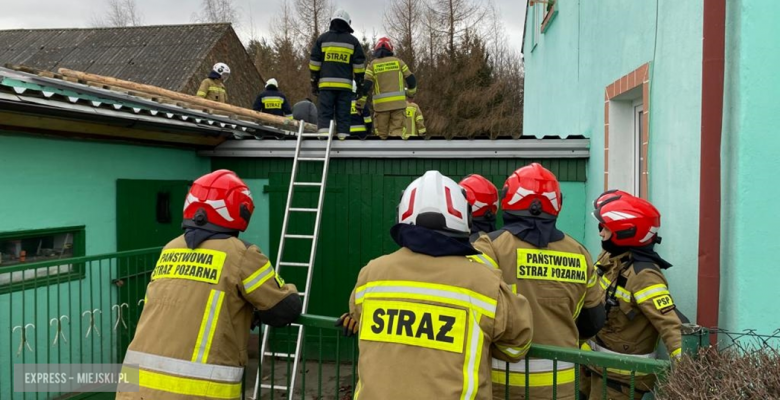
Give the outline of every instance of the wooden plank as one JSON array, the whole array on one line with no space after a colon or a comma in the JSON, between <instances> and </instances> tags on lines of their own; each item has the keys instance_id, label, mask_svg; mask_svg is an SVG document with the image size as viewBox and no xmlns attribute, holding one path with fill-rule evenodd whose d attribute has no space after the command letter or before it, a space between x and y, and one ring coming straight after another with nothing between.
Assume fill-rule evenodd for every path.
<instances>
[{"instance_id":1,"label":"wooden plank","mask_svg":"<svg viewBox=\"0 0 780 400\"><path fill-rule=\"evenodd\" d=\"M283 128L289 130L297 130L299 121L289 120L283 117L261 113L251 110L223 103L216 102L195 96L188 95L157 87L108 77L61 68L57 71L68 79L74 79L88 80L125 88L150 94L154 96L160 96L189 103L195 105L233 114L257 119L266 124ZM317 127L312 124L305 124L304 129L309 132L315 132Z\"/></svg>"}]
</instances>

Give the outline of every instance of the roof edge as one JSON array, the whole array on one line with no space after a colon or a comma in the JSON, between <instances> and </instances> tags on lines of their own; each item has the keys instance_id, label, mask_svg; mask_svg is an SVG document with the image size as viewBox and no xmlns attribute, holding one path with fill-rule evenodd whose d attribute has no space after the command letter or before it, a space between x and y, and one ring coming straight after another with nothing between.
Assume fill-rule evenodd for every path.
<instances>
[{"instance_id":1,"label":"roof edge","mask_svg":"<svg viewBox=\"0 0 780 400\"><path fill-rule=\"evenodd\" d=\"M0 33L5 32L25 32L36 31L40 32L49 31L61 31L65 30L72 31L99 30L124 29L158 28L173 27L198 26L217 26L232 27L232 23L226 22L222 22L220 23L194 23L172 24L145 25L133 26L123 26L101 27L73 27L51 28L42 28L38 29L34 28L0 29Z\"/></svg>"}]
</instances>

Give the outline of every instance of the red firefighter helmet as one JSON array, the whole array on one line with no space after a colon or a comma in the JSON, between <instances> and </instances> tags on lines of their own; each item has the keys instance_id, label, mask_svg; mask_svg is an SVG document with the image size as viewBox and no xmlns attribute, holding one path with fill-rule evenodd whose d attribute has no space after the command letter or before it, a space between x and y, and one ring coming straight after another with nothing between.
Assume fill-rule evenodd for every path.
<instances>
[{"instance_id":1,"label":"red firefighter helmet","mask_svg":"<svg viewBox=\"0 0 780 400\"><path fill-rule=\"evenodd\" d=\"M601 204L605 201L609 199L615 197L624 196L632 196L631 194L621 190L613 189L604 192L595 199L593 203L594 209L598 209Z\"/></svg>"},{"instance_id":2,"label":"red firefighter helmet","mask_svg":"<svg viewBox=\"0 0 780 400\"><path fill-rule=\"evenodd\" d=\"M378 51L380 48L384 48L391 52L395 51L394 50L392 43L390 39L386 37L383 37L379 39L375 45L374 51Z\"/></svg>"},{"instance_id":3,"label":"red firefighter helmet","mask_svg":"<svg viewBox=\"0 0 780 400\"><path fill-rule=\"evenodd\" d=\"M645 200L626 193L614 195L602 201L593 213L594 217L604 226L612 232L611 241L616 245L624 247L640 247L661 241L657 235L660 224L660 213L652 204Z\"/></svg>"},{"instance_id":4,"label":"red firefighter helmet","mask_svg":"<svg viewBox=\"0 0 780 400\"><path fill-rule=\"evenodd\" d=\"M502 191L502 201L501 206L504 211L515 215L541 217L557 217L562 207L562 199L559 182L554 174L539 164L533 163L517 170L507 178Z\"/></svg>"},{"instance_id":5,"label":"red firefighter helmet","mask_svg":"<svg viewBox=\"0 0 780 400\"><path fill-rule=\"evenodd\" d=\"M482 176L477 174L470 174L458 183L465 190L468 203L472 206L472 217L478 217L495 218L498 210L499 196L497 188L488 180Z\"/></svg>"},{"instance_id":6,"label":"red firefighter helmet","mask_svg":"<svg viewBox=\"0 0 780 400\"><path fill-rule=\"evenodd\" d=\"M246 185L234 172L222 169L205 175L197 179L193 184L184 203L183 227L197 227L219 232L226 232L245 231L254 210L254 205L251 193Z\"/></svg>"}]
</instances>

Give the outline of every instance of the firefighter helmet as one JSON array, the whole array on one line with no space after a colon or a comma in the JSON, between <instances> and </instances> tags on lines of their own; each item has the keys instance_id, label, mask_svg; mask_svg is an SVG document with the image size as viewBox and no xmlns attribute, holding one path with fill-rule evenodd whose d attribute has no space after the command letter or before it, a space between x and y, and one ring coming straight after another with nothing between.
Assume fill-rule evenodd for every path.
<instances>
[{"instance_id":1,"label":"firefighter helmet","mask_svg":"<svg viewBox=\"0 0 780 400\"><path fill-rule=\"evenodd\" d=\"M495 219L498 210L499 196L497 188L488 180L482 176L477 174L470 174L458 183L466 192L467 200L472 208L473 217L484 217L490 219Z\"/></svg>"},{"instance_id":2,"label":"firefighter helmet","mask_svg":"<svg viewBox=\"0 0 780 400\"><path fill-rule=\"evenodd\" d=\"M453 180L436 171L427 171L424 175L413 181L403 192L398 209L398 223L415 225L438 231L449 236L462 237L468 237L470 233L471 217L471 208L466 198L465 191Z\"/></svg>"},{"instance_id":3,"label":"firefighter helmet","mask_svg":"<svg viewBox=\"0 0 780 400\"><path fill-rule=\"evenodd\" d=\"M556 218L562 209L562 197L559 183L553 173L536 162L516 170L505 182L502 192L502 201L501 206L504 211L514 215L552 218Z\"/></svg>"},{"instance_id":4,"label":"firefighter helmet","mask_svg":"<svg viewBox=\"0 0 780 400\"><path fill-rule=\"evenodd\" d=\"M593 205L594 209L598 209L601 204L605 201L611 198L626 195L631 196L631 194L621 190L613 189L604 192L595 199Z\"/></svg>"},{"instance_id":5,"label":"firefighter helmet","mask_svg":"<svg viewBox=\"0 0 780 400\"><path fill-rule=\"evenodd\" d=\"M349 14L344 10L340 9L335 11L331 19L331 21L336 20L340 20L346 22L348 26L350 26L351 29L351 18Z\"/></svg>"},{"instance_id":6,"label":"firefighter helmet","mask_svg":"<svg viewBox=\"0 0 780 400\"><path fill-rule=\"evenodd\" d=\"M226 232L245 231L254 210L254 205L251 193L246 185L234 172L222 169L205 175L197 179L192 185L184 204L183 227L194 227L219 232Z\"/></svg>"},{"instance_id":7,"label":"firefighter helmet","mask_svg":"<svg viewBox=\"0 0 780 400\"><path fill-rule=\"evenodd\" d=\"M271 86L272 86L278 89L279 86L277 80L273 78L266 80L266 84L265 87L267 88Z\"/></svg>"},{"instance_id":8,"label":"firefighter helmet","mask_svg":"<svg viewBox=\"0 0 780 400\"><path fill-rule=\"evenodd\" d=\"M604 200L593 213L594 217L604 226L612 232L611 240L615 245L623 247L640 247L661 241L657 234L660 224L660 214L656 208L646 200L625 193L612 196Z\"/></svg>"},{"instance_id":9,"label":"firefighter helmet","mask_svg":"<svg viewBox=\"0 0 780 400\"><path fill-rule=\"evenodd\" d=\"M223 81L227 81L231 72L231 71L228 65L220 62L221 63L216 63L213 67L213 71L220 75L220 76Z\"/></svg>"},{"instance_id":10,"label":"firefighter helmet","mask_svg":"<svg viewBox=\"0 0 780 400\"><path fill-rule=\"evenodd\" d=\"M389 51L392 52L394 51L393 45L390 39L386 37L383 37L378 40L376 44L375 43L374 51L378 51L379 49L384 48Z\"/></svg>"}]
</instances>

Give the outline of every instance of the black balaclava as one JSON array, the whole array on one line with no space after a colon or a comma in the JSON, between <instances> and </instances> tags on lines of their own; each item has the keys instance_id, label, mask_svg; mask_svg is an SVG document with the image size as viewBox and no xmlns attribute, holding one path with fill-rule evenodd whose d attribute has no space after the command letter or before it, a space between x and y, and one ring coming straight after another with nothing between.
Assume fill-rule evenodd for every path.
<instances>
[{"instance_id":1,"label":"black balaclava","mask_svg":"<svg viewBox=\"0 0 780 400\"><path fill-rule=\"evenodd\" d=\"M399 246L407 248L414 252L436 257L442 256L459 255L465 256L479 254L480 252L474 249L471 245L467 236L461 237L453 237L434 230L418 226L398 223L392 227L390 232L393 239Z\"/></svg>"},{"instance_id":2,"label":"black balaclava","mask_svg":"<svg viewBox=\"0 0 780 400\"><path fill-rule=\"evenodd\" d=\"M611 239L606 241L602 240L602 249L610 253L611 256L616 256L627 252L631 253L633 260L641 262L651 262L663 269L669 269L672 265L661 257L654 249L655 243L660 243L660 238L656 237L656 241L652 242L648 245L639 247L621 246L616 245Z\"/></svg>"},{"instance_id":3,"label":"black balaclava","mask_svg":"<svg viewBox=\"0 0 780 400\"><path fill-rule=\"evenodd\" d=\"M488 233L492 232L496 230L495 225L495 218L490 218L484 217L472 217L471 234L483 232Z\"/></svg>"},{"instance_id":4,"label":"black balaclava","mask_svg":"<svg viewBox=\"0 0 780 400\"><path fill-rule=\"evenodd\" d=\"M380 48L374 51L374 57L377 58L382 58L387 57L394 56L393 52L383 47Z\"/></svg>"},{"instance_id":5,"label":"black balaclava","mask_svg":"<svg viewBox=\"0 0 780 400\"><path fill-rule=\"evenodd\" d=\"M216 232L202 228L186 227L185 230L185 241L189 249L197 249L204 241L212 239L224 239L232 237L238 237L239 233L238 231L228 232Z\"/></svg>"},{"instance_id":6,"label":"black balaclava","mask_svg":"<svg viewBox=\"0 0 780 400\"><path fill-rule=\"evenodd\" d=\"M348 23L342 20L338 19L335 19L331 21L329 29L338 33L354 33L354 30L350 27Z\"/></svg>"},{"instance_id":7,"label":"black balaclava","mask_svg":"<svg viewBox=\"0 0 780 400\"><path fill-rule=\"evenodd\" d=\"M208 77L208 78L213 79L221 79L221 75L217 72L212 70L209 74Z\"/></svg>"},{"instance_id":8,"label":"black balaclava","mask_svg":"<svg viewBox=\"0 0 780 400\"><path fill-rule=\"evenodd\" d=\"M504 225L502 229L508 231L520 239L540 248L547 247L550 242L554 242L562 240L566 235L556 228L556 218L546 218L526 216L519 216L505 212L503 213Z\"/></svg>"}]
</instances>

